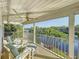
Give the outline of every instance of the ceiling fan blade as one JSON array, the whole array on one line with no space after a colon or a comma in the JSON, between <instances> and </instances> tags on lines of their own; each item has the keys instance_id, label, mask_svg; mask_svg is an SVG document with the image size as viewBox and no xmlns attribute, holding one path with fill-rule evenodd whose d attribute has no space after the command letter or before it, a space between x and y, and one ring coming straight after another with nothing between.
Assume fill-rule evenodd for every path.
<instances>
[{"instance_id":1,"label":"ceiling fan blade","mask_svg":"<svg viewBox=\"0 0 79 59\"><path fill-rule=\"evenodd\" d=\"M20 17L22 16L18 15L18 12L14 9L13 10L19 18L25 18L28 22L29 20L30 19L34 19L36 18L29 18L29 15L28 17L29 13L26 13L26 17Z\"/></svg>"},{"instance_id":2,"label":"ceiling fan blade","mask_svg":"<svg viewBox=\"0 0 79 59\"><path fill-rule=\"evenodd\" d=\"M31 19L36 19L34 18L28 18Z\"/></svg>"},{"instance_id":3,"label":"ceiling fan blade","mask_svg":"<svg viewBox=\"0 0 79 59\"><path fill-rule=\"evenodd\" d=\"M31 19L36 19L34 18L28 18ZM27 18L23 16L22 18Z\"/></svg>"},{"instance_id":4,"label":"ceiling fan blade","mask_svg":"<svg viewBox=\"0 0 79 59\"><path fill-rule=\"evenodd\" d=\"M13 10L19 18L23 18L19 15L18 14L18 13L14 8Z\"/></svg>"}]
</instances>

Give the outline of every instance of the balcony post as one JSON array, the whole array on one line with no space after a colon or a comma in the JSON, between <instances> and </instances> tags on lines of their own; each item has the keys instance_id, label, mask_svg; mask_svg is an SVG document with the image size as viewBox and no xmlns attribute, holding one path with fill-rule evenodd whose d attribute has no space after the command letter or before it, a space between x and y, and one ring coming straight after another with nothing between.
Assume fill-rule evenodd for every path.
<instances>
[{"instance_id":1,"label":"balcony post","mask_svg":"<svg viewBox=\"0 0 79 59\"><path fill-rule=\"evenodd\" d=\"M73 14L72 13L69 17L69 55L70 59L74 59L74 26L75 20L74 22L75 18L75 15Z\"/></svg>"},{"instance_id":2,"label":"balcony post","mask_svg":"<svg viewBox=\"0 0 79 59\"><path fill-rule=\"evenodd\" d=\"M3 32L2 21L2 12L0 10L0 59L1 59L2 51L2 42Z\"/></svg>"},{"instance_id":3,"label":"balcony post","mask_svg":"<svg viewBox=\"0 0 79 59\"><path fill-rule=\"evenodd\" d=\"M23 39L24 37L24 25L23 27Z\"/></svg>"},{"instance_id":4,"label":"balcony post","mask_svg":"<svg viewBox=\"0 0 79 59\"><path fill-rule=\"evenodd\" d=\"M34 33L34 43L36 43L36 28L35 23L33 23Z\"/></svg>"},{"instance_id":5,"label":"balcony post","mask_svg":"<svg viewBox=\"0 0 79 59\"><path fill-rule=\"evenodd\" d=\"M1 59L2 54L2 50L3 42L3 19L2 17L3 13L2 15L3 9L3 5L2 7L3 3L2 1L0 9L0 59Z\"/></svg>"}]
</instances>

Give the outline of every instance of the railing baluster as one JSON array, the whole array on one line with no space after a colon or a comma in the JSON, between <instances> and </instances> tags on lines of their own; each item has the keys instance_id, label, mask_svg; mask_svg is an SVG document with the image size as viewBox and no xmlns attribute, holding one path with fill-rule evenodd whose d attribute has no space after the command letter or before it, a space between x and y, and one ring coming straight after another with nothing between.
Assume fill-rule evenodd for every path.
<instances>
[{"instance_id":1,"label":"railing baluster","mask_svg":"<svg viewBox=\"0 0 79 59\"><path fill-rule=\"evenodd\" d=\"M65 41L64 44L64 58L66 58L65 51Z\"/></svg>"},{"instance_id":2,"label":"railing baluster","mask_svg":"<svg viewBox=\"0 0 79 59\"><path fill-rule=\"evenodd\" d=\"M56 53L56 39L55 42L54 40L55 44L54 46L55 46L54 50Z\"/></svg>"},{"instance_id":3,"label":"railing baluster","mask_svg":"<svg viewBox=\"0 0 79 59\"><path fill-rule=\"evenodd\" d=\"M59 39L57 37L57 49L58 49L57 53L59 53Z\"/></svg>"},{"instance_id":4,"label":"railing baluster","mask_svg":"<svg viewBox=\"0 0 79 59\"><path fill-rule=\"evenodd\" d=\"M52 48L53 46L52 50L54 51L54 40L52 36L52 45L53 43Z\"/></svg>"},{"instance_id":5,"label":"railing baluster","mask_svg":"<svg viewBox=\"0 0 79 59\"><path fill-rule=\"evenodd\" d=\"M77 59L79 58L79 40L78 43L78 55ZM79 39L79 38L78 37L78 39Z\"/></svg>"},{"instance_id":6,"label":"railing baluster","mask_svg":"<svg viewBox=\"0 0 79 59\"><path fill-rule=\"evenodd\" d=\"M62 53L62 41L60 39L61 43L60 41L60 45L61 55Z\"/></svg>"},{"instance_id":7,"label":"railing baluster","mask_svg":"<svg viewBox=\"0 0 79 59\"><path fill-rule=\"evenodd\" d=\"M53 52L55 49L55 41L53 36Z\"/></svg>"},{"instance_id":8,"label":"railing baluster","mask_svg":"<svg viewBox=\"0 0 79 59\"><path fill-rule=\"evenodd\" d=\"M66 48L67 44L67 42L66 40L65 47L65 56L67 59L67 46Z\"/></svg>"},{"instance_id":9,"label":"railing baluster","mask_svg":"<svg viewBox=\"0 0 79 59\"><path fill-rule=\"evenodd\" d=\"M56 37L55 39L55 53L56 51Z\"/></svg>"},{"instance_id":10,"label":"railing baluster","mask_svg":"<svg viewBox=\"0 0 79 59\"><path fill-rule=\"evenodd\" d=\"M58 55L59 53L59 40L61 39L58 39Z\"/></svg>"}]
</instances>

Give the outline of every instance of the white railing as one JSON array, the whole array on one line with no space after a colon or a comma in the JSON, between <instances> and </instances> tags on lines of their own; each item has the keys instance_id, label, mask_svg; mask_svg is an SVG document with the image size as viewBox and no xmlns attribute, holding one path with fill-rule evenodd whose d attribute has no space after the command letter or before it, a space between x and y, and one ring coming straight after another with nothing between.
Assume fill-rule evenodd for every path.
<instances>
[{"instance_id":1,"label":"white railing","mask_svg":"<svg viewBox=\"0 0 79 59\"><path fill-rule=\"evenodd\" d=\"M54 52L57 54L62 56L63 57L68 59L69 57L69 45L68 38L66 39L60 38L60 37L48 36L41 34L37 34L36 37L36 43ZM32 42L33 42L33 33L29 33L28 36L29 41ZM76 54L74 59L78 59L78 53L77 56ZM26 34L26 36L27 36L27 35Z\"/></svg>"},{"instance_id":2,"label":"white railing","mask_svg":"<svg viewBox=\"0 0 79 59\"><path fill-rule=\"evenodd\" d=\"M68 52L69 49L68 38L64 39L64 38L57 37L44 35L42 34L37 34L36 37L36 43L46 48L59 55L65 58L69 58L69 50ZM34 44L33 35L34 37L33 33L26 33L28 34L24 33L24 39L25 39L29 42L33 42ZM79 57L79 52L75 57L74 59L78 59ZM14 37L13 35L13 38L18 38L20 36Z\"/></svg>"}]
</instances>

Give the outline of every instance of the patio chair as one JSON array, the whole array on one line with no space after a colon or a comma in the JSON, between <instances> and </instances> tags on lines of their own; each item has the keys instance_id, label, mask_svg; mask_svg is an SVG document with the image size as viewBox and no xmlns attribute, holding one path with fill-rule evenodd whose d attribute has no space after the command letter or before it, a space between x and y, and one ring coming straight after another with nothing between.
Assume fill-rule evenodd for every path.
<instances>
[{"instance_id":1,"label":"patio chair","mask_svg":"<svg viewBox=\"0 0 79 59\"><path fill-rule=\"evenodd\" d=\"M21 53L17 50L19 49L14 46L13 47L13 43L11 39L10 38L9 36L7 40L8 41L4 40L5 41L8 43L3 45L5 46L11 51L8 51L10 54L11 59L24 59L30 54L30 50L29 49L25 50Z\"/></svg>"},{"instance_id":2,"label":"patio chair","mask_svg":"<svg viewBox=\"0 0 79 59\"><path fill-rule=\"evenodd\" d=\"M28 50L21 53L19 53L18 49L12 45L11 44L7 44L9 45L6 45L10 50L12 54L13 58L14 59L24 59L29 55L30 51L31 50L27 49Z\"/></svg>"}]
</instances>

